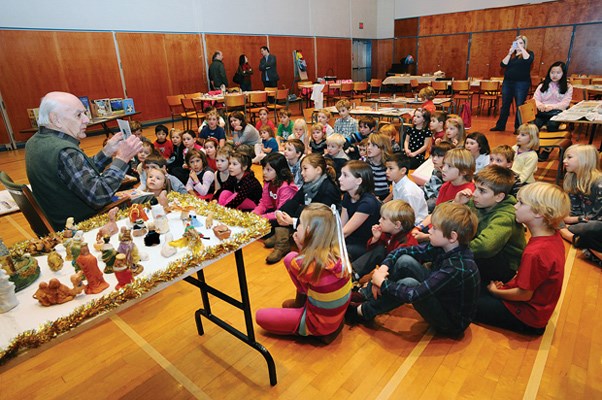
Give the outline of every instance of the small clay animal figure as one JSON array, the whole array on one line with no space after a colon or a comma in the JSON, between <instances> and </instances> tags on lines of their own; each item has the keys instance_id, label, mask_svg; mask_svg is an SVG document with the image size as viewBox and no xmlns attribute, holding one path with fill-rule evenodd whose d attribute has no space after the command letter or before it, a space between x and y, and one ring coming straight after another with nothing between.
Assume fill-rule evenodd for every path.
<instances>
[{"instance_id":1,"label":"small clay animal figure","mask_svg":"<svg viewBox=\"0 0 602 400\"><path fill-rule=\"evenodd\" d=\"M60 282L58 279L54 278L47 282L41 282L37 291L34 293L33 298L38 300L42 306L49 306L57 304L62 304L73 299L77 295L81 293L86 287L82 283L84 275L81 271L69 277L74 287L70 288Z\"/></svg>"},{"instance_id":2,"label":"small clay animal figure","mask_svg":"<svg viewBox=\"0 0 602 400\"><path fill-rule=\"evenodd\" d=\"M110 210L107 214L109 221L100 229L102 230L104 235L108 235L110 237L118 233L119 229L116 223L116 217L119 210L119 207L115 207Z\"/></svg>"},{"instance_id":3,"label":"small clay animal figure","mask_svg":"<svg viewBox=\"0 0 602 400\"><path fill-rule=\"evenodd\" d=\"M213 213L209 213L206 218L205 223L206 230L207 229L212 229L214 222L214 217Z\"/></svg>"},{"instance_id":4,"label":"small clay animal figure","mask_svg":"<svg viewBox=\"0 0 602 400\"><path fill-rule=\"evenodd\" d=\"M61 255L55 251L53 251L48 254L47 258L47 262L50 269L55 272L60 270L63 267L64 261Z\"/></svg>"},{"instance_id":5,"label":"small clay animal figure","mask_svg":"<svg viewBox=\"0 0 602 400\"><path fill-rule=\"evenodd\" d=\"M160 235L155 229L155 225L153 222L149 222L148 225L148 230L149 228L148 234L144 237L144 241L145 245L149 247L157 245L161 244L160 243Z\"/></svg>"},{"instance_id":6,"label":"small clay animal figure","mask_svg":"<svg viewBox=\"0 0 602 400\"><path fill-rule=\"evenodd\" d=\"M177 249L169 244L173 241L173 237L172 233L168 233L165 237L165 241L163 246L161 250L161 255L166 258L168 258L176 254L177 253Z\"/></svg>"}]
</instances>

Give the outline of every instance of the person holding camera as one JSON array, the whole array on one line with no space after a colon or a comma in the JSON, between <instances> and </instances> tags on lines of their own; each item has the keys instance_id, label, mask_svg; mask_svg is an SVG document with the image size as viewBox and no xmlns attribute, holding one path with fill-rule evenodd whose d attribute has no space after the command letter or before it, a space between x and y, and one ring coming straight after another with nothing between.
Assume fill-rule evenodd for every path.
<instances>
[{"instance_id":1,"label":"person holding camera","mask_svg":"<svg viewBox=\"0 0 602 400\"><path fill-rule=\"evenodd\" d=\"M518 117L518 106L522 105L525 101L531 84L530 70L534 57L534 52L527 50L528 41L526 36L517 36L515 40L513 41L508 53L501 62L501 67L505 68L504 79L502 86L502 105L499 118L496 124L490 131L504 131L509 114L511 104L514 99L517 109L515 120L515 130L520 125Z\"/></svg>"}]
</instances>

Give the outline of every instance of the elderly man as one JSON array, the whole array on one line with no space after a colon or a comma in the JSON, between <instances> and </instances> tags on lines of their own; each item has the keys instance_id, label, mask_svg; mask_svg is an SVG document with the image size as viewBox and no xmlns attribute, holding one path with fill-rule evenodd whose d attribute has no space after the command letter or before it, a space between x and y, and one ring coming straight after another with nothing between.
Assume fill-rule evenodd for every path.
<instances>
[{"instance_id":1,"label":"elderly man","mask_svg":"<svg viewBox=\"0 0 602 400\"><path fill-rule=\"evenodd\" d=\"M228 81L224 65L222 61L223 59L223 55L221 51L216 51L213 55L212 62L209 68L209 76L211 88L215 90L219 90L222 84L223 85L228 88Z\"/></svg>"},{"instance_id":2,"label":"elderly man","mask_svg":"<svg viewBox=\"0 0 602 400\"><path fill-rule=\"evenodd\" d=\"M99 153L90 159L80 148L80 140L86 137L86 130L89 120L82 102L72 94L61 92L49 92L41 101L38 120L39 130L26 144L26 171L35 198L56 230L64 229L66 219L71 215L77 222L95 215L99 209L110 203L124 178L129 162L142 148L141 140L133 135L124 140L121 132L113 136Z\"/></svg>"}]
</instances>

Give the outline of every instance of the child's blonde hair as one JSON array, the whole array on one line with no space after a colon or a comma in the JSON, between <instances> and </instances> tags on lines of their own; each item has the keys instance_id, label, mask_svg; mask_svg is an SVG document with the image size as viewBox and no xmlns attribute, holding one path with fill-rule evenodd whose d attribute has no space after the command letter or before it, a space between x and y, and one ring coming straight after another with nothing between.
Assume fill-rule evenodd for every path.
<instances>
[{"instance_id":1,"label":"child's blonde hair","mask_svg":"<svg viewBox=\"0 0 602 400\"><path fill-rule=\"evenodd\" d=\"M578 165L575 172L567 172L564 178L563 187L566 192L571 194L578 193L582 193L585 195L590 195L592 183L598 179L602 173L599 168L599 164L600 158L597 149L592 145L582 145L576 144L569 147L564 154L565 160L569 155L578 159Z\"/></svg>"},{"instance_id":2,"label":"child's blonde hair","mask_svg":"<svg viewBox=\"0 0 602 400\"><path fill-rule=\"evenodd\" d=\"M527 148L531 150L538 150L539 146L539 130L535 124L529 123L525 123L520 125L517 130L516 134L528 134L530 138L528 145L527 143Z\"/></svg>"},{"instance_id":3,"label":"child's blonde hair","mask_svg":"<svg viewBox=\"0 0 602 400\"><path fill-rule=\"evenodd\" d=\"M465 139L466 135L463 121L461 117L459 115L455 114L449 114L446 123L456 127L458 130L457 142L458 142L457 146L463 146Z\"/></svg>"},{"instance_id":4,"label":"child's blonde hair","mask_svg":"<svg viewBox=\"0 0 602 400\"><path fill-rule=\"evenodd\" d=\"M335 106L338 111L343 108L350 109L351 107L351 103L350 101L346 99L342 99L337 102Z\"/></svg>"},{"instance_id":5,"label":"child's blonde hair","mask_svg":"<svg viewBox=\"0 0 602 400\"><path fill-rule=\"evenodd\" d=\"M492 149L490 155L500 155L504 157L508 163L512 163L514 161L515 153L513 149L508 145L503 144L505 145L500 145Z\"/></svg>"},{"instance_id":6,"label":"child's blonde hair","mask_svg":"<svg viewBox=\"0 0 602 400\"><path fill-rule=\"evenodd\" d=\"M380 211L381 216L390 220L395 223L400 221L401 225L401 231L405 233L409 232L414 226L415 218L415 213L412 207L407 202L397 199L399 200L392 200L382 205Z\"/></svg>"},{"instance_id":7,"label":"child's blonde hair","mask_svg":"<svg viewBox=\"0 0 602 400\"><path fill-rule=\"evenodd\" d=\"M342 135L337 133L333 133L333 134L326 138L326 141L327 145L333 145L331 144L337 145L337 146L342 148L344 145L346 141L345 137Z\"/></svg>"},{"instance_id":8,"label":"child's blonde hair","mask_svg":"<svg viewBox=\"0 0 602 400\"><path fill-rule=\"evenodd\" d=\"M324 134L324 125L318 122L319 123L314 123L311 127L311 132L318 131L318 130Z\"/></svg>"},{"instance_id":9,"label":"child's blonde hair","mask_svg":"<svg viewBox=\"0 0 602 400\"><path fill-rule=\"evenodd\" d=\"M472 181L476 166L475 160L471 153L467 150L463 148L455 148L448 151L445 155L443 161L452 167L458 168L460 174L464 176L467 182Z\"/></svg>"},{"instance_id":10,"label":"child's blonde hair","mask_svg":"<svg viewBox=\"0 0 602 400\"><path fill-rule=\"evenodd\" d=\"M380 133L375 133L371 134L368 138L368 143L373 144L381 150L381 164L385 162L385 161L389 156L392 152L392 148L391 141L390 137L379 132Z\"/></svg>"},{"instance_id":11,"label":"child's blonde hair","mask_svg":"<svg viewBox=\"0 0 602 400\"><path fill-rule=\"evenodd\" d=\"M301 213L300 218L306 226L305 238L301 252L303 259L299 275L304 276L311 272L311 276L305 278L313 281L317 281L324 269L330 265L338 262L340 254L336 220L332 210L326 205L319 203L311 203L305 207ZM347 275L347 270L343 268L344 274Z\"/></svg>"},{"instance_id":12,"label":"child's blonde hair","mask_svg":"<svg viewBox=\"0 0 602 400\"><path fill-rule=\"evenodd\" d=\"M301 128L305 131L303 132L307 132L307 124L305 120L301 118L299 118L295 120L293 127L293 129Z\"/></svg>"},{"instance_id":13,"label":"child's blonde hair","mask_svg":"<svg viewBox=\"0 0 602 400\"><path fill-rule=\"evenodd\" d=\"M423 99L430 100L434 99L436 95L436 91L430 86L427 86L420 90L418 96Z\"/></svg>"},{"instance_id":14,"label":"child's blonde hair","mask_svg":"<svg viewBox=\"0 0 602 400\"><path fill-rule=\"evenodd\" d=\"M170 138L172 138L174 134L179 134L180 138L182 137L183 131L179 129L175 128L171 128L169 134Z\"/></svg>"},{"instance_id":15,"label":"child's blonde hair","mask_svg":"<svg viewBox=\"0 0 602 400\"><path fill-rule=\"evenodd\" d=\"M478 220L477 216L465 205L452 202L446 202L438 205L435 209L432 215L432 224L442 231L444 237L450 240L452 232L456 232L459 245L468 245L477 233Z\"/></svg>"},{"instance_id":16,"label":"child's blonde hair","mask_svg":"<svg viewBox=\"0 0 602 400\"><path fill-rule=\"evenodd\" d=\"M318 114L324 114L329 120L332 116L332 115L330 111L326 109L321 109L316 112L316 116Z\"/></svg>"},{"instance_id":17,"label":"child's blonde hair","mask_svg":"<svg viewBox=\"0 0 602 400\"><path fill-rule=\"evenodd\" d=\"M530 207L532 212L542 216L546 224L551 228L557 229L559 225L570 212L570 201L567 194L563 192L560 188L555 185L543 182L535 182L524 186L520 189L517 195L518 201Z\"/></svg>"}]
</instances>

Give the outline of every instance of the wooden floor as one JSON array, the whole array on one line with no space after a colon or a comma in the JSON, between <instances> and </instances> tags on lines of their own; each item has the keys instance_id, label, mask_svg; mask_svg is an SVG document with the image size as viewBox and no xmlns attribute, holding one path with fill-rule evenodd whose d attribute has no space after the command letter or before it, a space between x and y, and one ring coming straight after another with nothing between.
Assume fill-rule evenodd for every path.
<instances>
[{"instance_id":1,"label":"wooden floor","mask_svg":"<svg viewBox=\"0 0 602 400\"><path fill-rule=\"evenodd\" d=\"M460 398L483 399L602 399L602 295L602 270L585 261L580 252L567 247L565 290L544 336L535 338L473 324L467 329L465 337L458 341L432 335L425 323L409 304L378 318L373 326L345 327L340 336L329 346L321 346L310 340L276 337L256 328L257 340L270 351L277 364L278 385L270 387L265 361L259 354L210 322L205 321L205 336L197 336L193 315L200 303L198 290L182 281L116 316L21 363L9 363L0 375L0 399L95 399L114 398L137 399L261 399L265 398L298 399L445 399ZM270 267L263 261L269 252L257 241L244 249L252 308L275 307L294 294L294 288L281 263ZM207 281L239 298L233 256L206 268ZM21 213L0 217L0 235L8 245L34 236ZM26 182L23 150L0 152L0 169L6 171L18 182ZM514 144L514 136L508 132L487 132L494 122L492 116L473 119L473 131L486 132L491 145ZM240 312L216 300L213 312L243 330L244 322ZM557 161L539 164L538 178L553 182ZM99 149L103 137L90 137L83 142L83 147L90 153ZM152 137L152 129L146 129L145 136Z\"/></svg>"}]
</instances>

